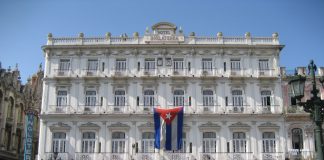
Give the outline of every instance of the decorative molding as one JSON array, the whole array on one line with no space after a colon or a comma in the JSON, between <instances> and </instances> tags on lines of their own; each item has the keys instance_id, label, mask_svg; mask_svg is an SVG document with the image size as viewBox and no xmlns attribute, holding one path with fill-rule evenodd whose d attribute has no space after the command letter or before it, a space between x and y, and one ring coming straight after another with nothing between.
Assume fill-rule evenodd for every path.
<instances>
[{"instance_id":1,"label":"decorative molding","mask_svg":"<svg viewBox=\"0 0 324 160\"><path fill-rule=\"evenodd\" d=\"M56 131L67 131L71 130L71 127L67 124L60 122L57 123L50 126L49 127L51 132Z\"/></svg>"},{"instance_id":2,"label":"decorative molding","mask_svg":"<svg viewBox=\"0 0 324 160\"><path fill-rule=\"evenodd\" d=\"M251 127L247 124L241 123L242 122L239 122L235 123L229 126L229 129L233 131L245 131L245 132L249 131Z\"/></svg>"},{"instance_id":3,"label":"decorative molding","mask_svg":"<svg viewBox=\"0 0 324 160\"><path fill-rule=\"evenodd\" d=\"M116 130L127 130L127 132L130 128L131 127L126 124L120 123L122 122L118 122L113 124L112 124L108 126L109 130L113 131Z\"/></svg>"},{"instance_id":4,"label":"decorative molding","mask_svg":"<svg viewBox=\"0 0 324 160\"><path fill-rule=\"evenodd\" d=\"M203 124L198 127L199 129L199 130L203 131L210 130L216 130L216 131L220 130L221 126L220 126L217 124L210 122L206 122L208 123Z\"/></svg>"},{"instance_id":5,"label":"decorative molding","mask_svg":"<svg viewBox=\"0 0 324 160\"><path fill-rule=\"evenodd\" d=\"M277 125L270 122L265 122L267 123L264 123L258 126L259 130L263 131L266 130L279 130L280 128L281 127Z\"/></svg>"},{"instance_id":6,"label":"decorative molding","mask_svg":"<svg viewBox=\"0 0 324 160\"><path fill-rule=\"evenodd\" d=\"M100 128L100 126L91 122L90 122L83 124L79 126L79 129L82 130L97 130L97 132Z\"/></svg>"}]
</instances>

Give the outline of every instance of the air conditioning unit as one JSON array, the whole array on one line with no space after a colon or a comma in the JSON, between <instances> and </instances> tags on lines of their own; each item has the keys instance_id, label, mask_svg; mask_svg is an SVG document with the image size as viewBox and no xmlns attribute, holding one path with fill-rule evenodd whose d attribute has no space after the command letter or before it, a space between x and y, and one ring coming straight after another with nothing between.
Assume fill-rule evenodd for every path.
<instances>
[{"instance_id":1,"label":"air conditioning unit","mask_svg":"<svg viewBox=\"0 0 324 160\"><path fill-rule=\"evenodd\" d=\"M91 111L90 107L85 107L84 110L86 112L90 112Z\"/></svg>"},{"instance_id":2,"label":"air conditioning unit","mask_svg":"<svg viewBox=\"0 0 324 160\"><path fill-rule=\"evenodd\" d=\"M209 107L204 107L203 110L205 112L209 111Z\"/></svg>"},{"instance_id":3,"label":"air conditioning unit","mask_svg":"<svg viewBox=\"0 0 324 160\"><path fill-rule=\"evenodd\" d=\"M179 73L179 71L175 70L173 72L174 75L178 75Z\"/></svg>"},{"instance_id":4,"label":"air conditioning unit","mask_svg":"<svg viewBox=\"0 0 324 160\"><path fill-rule=\"evenodd\" d=\"M120 110L120 108L118 107L114 107L114 111L117 112L121 111Z\"/></svg>"},{"instance_id":5,"label":"air conditioning unit","mask_svg":"<svg viewBox=\"0 0 324 160\"><path fill-rule=\"evenodd\" d=\"M264 76L265 75L264 71L260 71L259 74L260 76Z\"/></svg>"},{"instance_id":6,"label":"air conditioning unit","mask_svg":"<svg viewBox=\"0 0 324 160\"><path fill-rule=\"evenodd\" d=\"M235 76L237 74L236 71L231 71L231 75Z\"/></svg>"},{"instance_id":7,"label":"air conditioning unit","mask_svg":"<svg viewBox=\"0 0 324 160\"><path fill-rule=\"evenodd\" d=\"M144 107L143 110L145 111L149 111L149 108L148 107Z\"/></svg>"},{"instance_id":8,"label":"air conditioning unit","mask_svg":"<svg viewBox=\"0 0 324 160\"><path fill-rule=\"evenodd\" d=\"M117 76L121 76L123 74L119 71L116 71L115 74Z\"/></svg>"},{"instance_id":9,"label":"air conditioning unit","mask_svg":"<svg viewBox=\"0 0 324 160\"><path fill-rule=\"evenodd\" d=\"M145 75L149 75L150 74L149 71L145 71L144 74Z\"/></svg>"}]
</instances>

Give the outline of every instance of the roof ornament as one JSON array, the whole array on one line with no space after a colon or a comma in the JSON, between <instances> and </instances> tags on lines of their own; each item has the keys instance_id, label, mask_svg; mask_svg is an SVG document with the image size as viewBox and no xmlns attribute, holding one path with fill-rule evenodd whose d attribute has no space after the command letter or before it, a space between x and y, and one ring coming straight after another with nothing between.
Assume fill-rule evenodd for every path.
<instances>
[{"instance_id":1,"label":"roof ornament","mask_svg":"<svg viewBox=\"0 0 324 160\"><path fill-rule=\"evenodd\" d=\"M42 71L42 63L40 63L39 66L39 71Z\"/></svg>"},{"instance_id":2,"label":"roof ornament","mask_svg":"<svg viewBox=\"0 0 324 160\"><path fill-rule=\"evenodd\" d=\"M179 28L179 33L182 34L183 32L181 25Z\"/></svg>"},{"instance_id":3,"label":"roof ornament","mask_svg":"<svg viewBox=\"0 0 324 160\"><path fill-rule=\"evenodd\" d=\"M148 34L149 34L149 27L146 27L145 33Z\"/></svg>"},{"instance_id":4,"label":"roof ornament","mask_svg":"<svg viewBox=\"0 0 324 160\"><path fill-rule=\"evenodd\" d=\"M16 63L15 67L15 71L18 71L18 63Z\"/></svg>"}]
</instances>

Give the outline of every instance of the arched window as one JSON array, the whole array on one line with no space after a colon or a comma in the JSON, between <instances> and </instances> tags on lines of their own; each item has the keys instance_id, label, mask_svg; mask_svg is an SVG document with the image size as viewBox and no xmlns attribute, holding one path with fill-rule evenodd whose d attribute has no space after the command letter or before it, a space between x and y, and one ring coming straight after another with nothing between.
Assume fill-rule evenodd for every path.
<instances>
[{"instance_id":1,"label":"arched window","mask_svg":"<svg viewBox=\"0 0 324 160\"><path fill-rule=\"evenodd\" d=\"M116 90L115 93L115 101L114 102L115 106L125 106L125 91L123 90Z\"/></svg>"},{"instance_id":2,"label":"arched window","mask_svg":"<svg viewBox=\"0 0 324 160\"><path fill-rule=\"evenodd\" d=\"M144 90L144 108L146 108L153 107L154 105L154 91L152 90Z\"/></svg>"},{"instance_id":3,"label":"arched window","mask_svg":"<svg viewBox=\"0 0 324 160\"><path fill-rule=\"evenodd\" d=\"M82 137L82 153L94 153L95 147L95 132L83 132Z\"/></svg>"},{"instance_id":4,"label":"arched window","mask_svg":"<svg viewBox=\"0 0 324 160\"><path fill-rule=\"evenodd\" d=\"M242 91L240 90L232 90L232 100L233 108L234 112L242 112L244 111L243 104L243 98Z\"/></svg>"},{"instance_id":5,"label":"arched window","mask_svg":"<svg viewBox=\"0 0 324 160\"><path fill-rule=\"evenodd\" d=\"M125 133L123 132L113 132L112 135L112 153L125 153Z\"/></svg>"},{"instance_id":6,"label":"arched window","mask_svg":"<svg viewBox=\"0 0 324 160\"><path fill-rule=\"evenodd\" d=\"M246 152L246 136L244 132L234 132L233 135L233 146L234 152Z\"/></svg>"},{"instance_id":7,"label":"arched window","mask_svg":"<svg viewBox=\"0 0 324 160\"><path fill-rule=\"evenodd\" d=\"M203 132L203 153L215 153L216 151L216 133L214 132Z\"/></svg>"},{"instance_id":8,"label":"arched window","mask_svg":"<svg viewBox=\"0 0 324 160\"><path fill-rule=\"evenodd\" d=\"M154 152L154 141L155 141L154 137L154 133L152 132L143 132L142 135L142 152L145 153L150 153Z\"/></svg>"},{"instance_id":9,"label":"arched window","mask_svg":"<svg viewBox=\"0 0 324 160\"><path fill-rule=\"evenodd\" d=\"M213 106L214 104L213 91L211 90L203 90L203 106Z\"/></svg>"},{"instance_id":10,"label":"arched window","mask_svg":"<svg viewBox=\"0 0 324 160\"><path fill-rule=\"evenodd\" d=\"M10 96L9 103L7 109L7 118L11 118L13 115L14 103L14 99L11 97Z\"/></svg>"},{"instance_id":11,"label":"arched window","mask_svg":"<svg viewBox=\"0 0 324 160\"><path fill-rule=\"evenodd\" d=\"M173 100L174 104L174 106L184 106L184 91L182 90L174 90L173 94L174 94Z\"/></svg>"},{"instance_id":12,"label":"arched window","mask_svg":"<svg viewBox=\"0 0 324 160\"><path fill-rule=\"evenodd\" d=\"M62 153L64 153L66 150L66 133L62 132L55 132L54 134L53 132L52 142L52 146L53 144L52 149L53 153L57 152Z\"/></svg>"},{"instance_id":13,"label":"arched window","mask_svg":"<svg viewBox=\"0 0 324 160\"><path fill-rule=\"evenodd\" d=\"M262 136L263 152L266 153L271 153L276 152L276 148L275 133L273 132L264 132L263 131Z\"/></svg>"},{"instance_id":14,"label":"arched window","mask_svg":"<svg viewBox=\"0 0 324 160\"><path fill-rule=\"evenodd\" d=\"M294 128L293 130L292 128L292 148L295 149L303 149L303 136L302 129L298 128Z\"/></svg>"}]
</instances>

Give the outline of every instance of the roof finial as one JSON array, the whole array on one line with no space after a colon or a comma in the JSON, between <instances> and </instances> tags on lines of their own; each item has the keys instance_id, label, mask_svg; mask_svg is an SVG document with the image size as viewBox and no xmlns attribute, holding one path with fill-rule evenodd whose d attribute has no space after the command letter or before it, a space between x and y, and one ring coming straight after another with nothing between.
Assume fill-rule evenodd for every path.
<instances>
[{"instance_id":1,"label":"roof finial","mask_svg":"<svg viewBox=\"0 0 324 160\"><path fill-rule=\"evenodd\" d=\"M39 66L39 71L42 71L42 63L40 63Z\"/></svg>"},{"instance_id":2,"label":"roof finial","mask_svg":"<svg viewBox=\"0 0 324 160\"><path fill-rule=\"evenodd\" d=\"M16 63L15 67L15 71L18 71L18 63Z\"/></svg>"}]
</instances>

